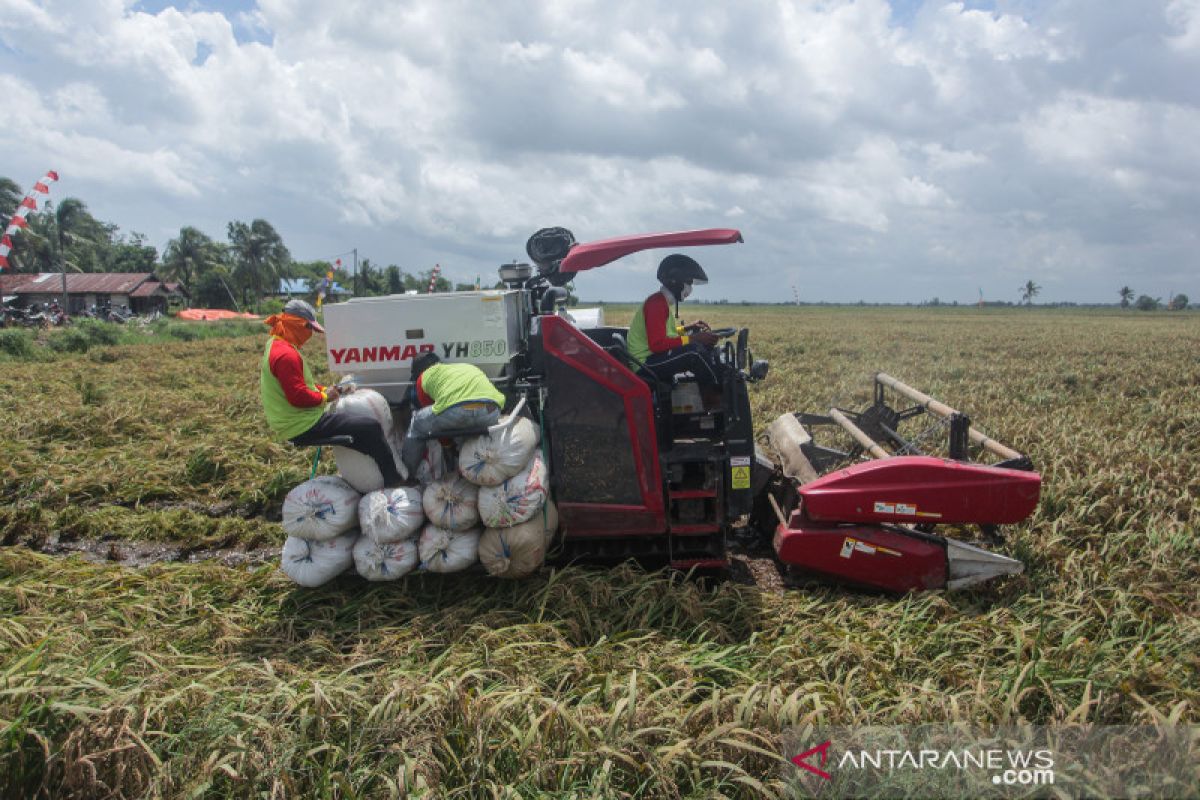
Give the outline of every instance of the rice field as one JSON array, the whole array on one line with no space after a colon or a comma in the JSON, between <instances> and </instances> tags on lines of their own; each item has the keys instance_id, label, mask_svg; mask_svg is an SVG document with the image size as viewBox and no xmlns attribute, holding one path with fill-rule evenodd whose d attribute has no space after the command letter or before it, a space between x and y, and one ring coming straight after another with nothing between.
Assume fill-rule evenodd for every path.
<instances>
[{"instance_id":1,"label":"rice field","mask_svg":"<svg viewBox=\"0 0 1200 800\"><path fill-rule=\"evenodd\" d=\"M1139 724L1200 721L1200 314L1039 309L905 308L751 308L690 306L714 326L748 324L755 355L772 361L769 380L751 389L758 429L781 413L869 403L872 373L881 369L969 413L979 428L1030 455L1045 478L1042 503L999 549L1026 562L1026 573L965 593L884 597L825 587L773 591L731 581L710 585L635 568L548 570L522 583L426 574L379 586L348 577L316 590L299 589L259 557L188 560L195 553L263 553L282 545L279 510L285 492L309 476L311 452L272 442L260 414L257 381L263 341L259 336L153 341L0 355L0 542L0 795L8 797L787 797L792 776L785 739L798 726L935 722ZM148 549L171 555L139 566L121 559ZM90 557L47 554L82 541ZM325 363L316 340L305 348L311 364ZM625 322L632 309L608 308L609 322Z\"/></svg>"}]
</instances>

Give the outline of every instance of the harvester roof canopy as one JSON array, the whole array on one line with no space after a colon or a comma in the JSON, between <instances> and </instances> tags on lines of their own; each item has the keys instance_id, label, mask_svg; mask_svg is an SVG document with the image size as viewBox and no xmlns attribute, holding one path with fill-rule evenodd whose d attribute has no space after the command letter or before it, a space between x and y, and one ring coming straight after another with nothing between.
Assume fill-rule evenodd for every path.
<instances>
[{"instance_id":1,"label":"harvester roof canopy","mask_svg":"<svg viewBox=\"0 0 1200 800\"><path fill-rule=\"evenodd\" d=\"M572 248L559 267L560 273L574 273L602 266L630 254L644 250L659 248L714 245L740 243L743 239L740 231L733 229L704 229L698 230L667 233L643 234L611 238L578 245Z\"/></svg>"}]
</instances>

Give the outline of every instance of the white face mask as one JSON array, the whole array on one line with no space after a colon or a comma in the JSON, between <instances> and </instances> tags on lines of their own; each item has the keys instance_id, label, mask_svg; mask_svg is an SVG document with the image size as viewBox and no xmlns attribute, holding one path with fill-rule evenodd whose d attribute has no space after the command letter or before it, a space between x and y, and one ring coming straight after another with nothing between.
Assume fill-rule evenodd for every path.
<instances>
[{"instance_id":1,"label":"white face mask","mask_svg":"<svg viewBox=\"0 0 1200 800\"><path fill-rule=\"evenodd\" d=\"M684 284L680 294L680 299L684 300L690 296L692 292L692 283L689 282Z\"/></svg>"}]
</instances>

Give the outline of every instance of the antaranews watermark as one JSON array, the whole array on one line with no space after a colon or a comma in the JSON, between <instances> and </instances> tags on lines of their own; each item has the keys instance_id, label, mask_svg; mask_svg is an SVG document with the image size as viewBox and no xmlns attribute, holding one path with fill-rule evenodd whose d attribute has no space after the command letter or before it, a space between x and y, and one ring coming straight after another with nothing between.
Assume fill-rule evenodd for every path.
<instances>
[{"instance_id":1,"label":"antaranews watermark","mask_svg":"<svg viewBox=\"0 0 1200 800\"><path fill-rule=\"evenodd\" d=\"M784 736L785 752L790 761L785 780L793 797L928 797L932 798L1119 797L1200 798L1200 727L1100 726L1016 726L993 729L954 725L850 727L792 730Z\"/></svg>"}]
</instances>

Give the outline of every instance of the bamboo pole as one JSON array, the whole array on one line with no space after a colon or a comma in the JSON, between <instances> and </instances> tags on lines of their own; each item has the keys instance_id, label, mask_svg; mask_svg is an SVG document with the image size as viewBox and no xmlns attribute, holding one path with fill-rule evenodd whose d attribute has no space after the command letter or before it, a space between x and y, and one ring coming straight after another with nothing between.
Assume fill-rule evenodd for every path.
<instances>
[{"instance_id":1,"label":"bamboo pole","mask_svg":"<svg viewBox=\"0 0 1200 800\"><path fill-rule=\"evenodd\" d=\"M884 459L892 456L852 422L841 412L836 409L830 409L829 416L852 436L859 444L876 458Z\"/></svg>"},{"instance_id":2,"label":"bamboo pole","mask_svg":"<svg viewBox=\"0 0 1200 800\"><path fill-rule=\"evenodd\" d=\"M884 373L876 373L876 380L912 400L931 412L943 418L948 418L959 413L954 409ZM1022 454L988 437L972 426L969 430L969 437L971 441L999 457L1006 460L1018 459L1022 458Z\"/></svg>"}]
</instances>

